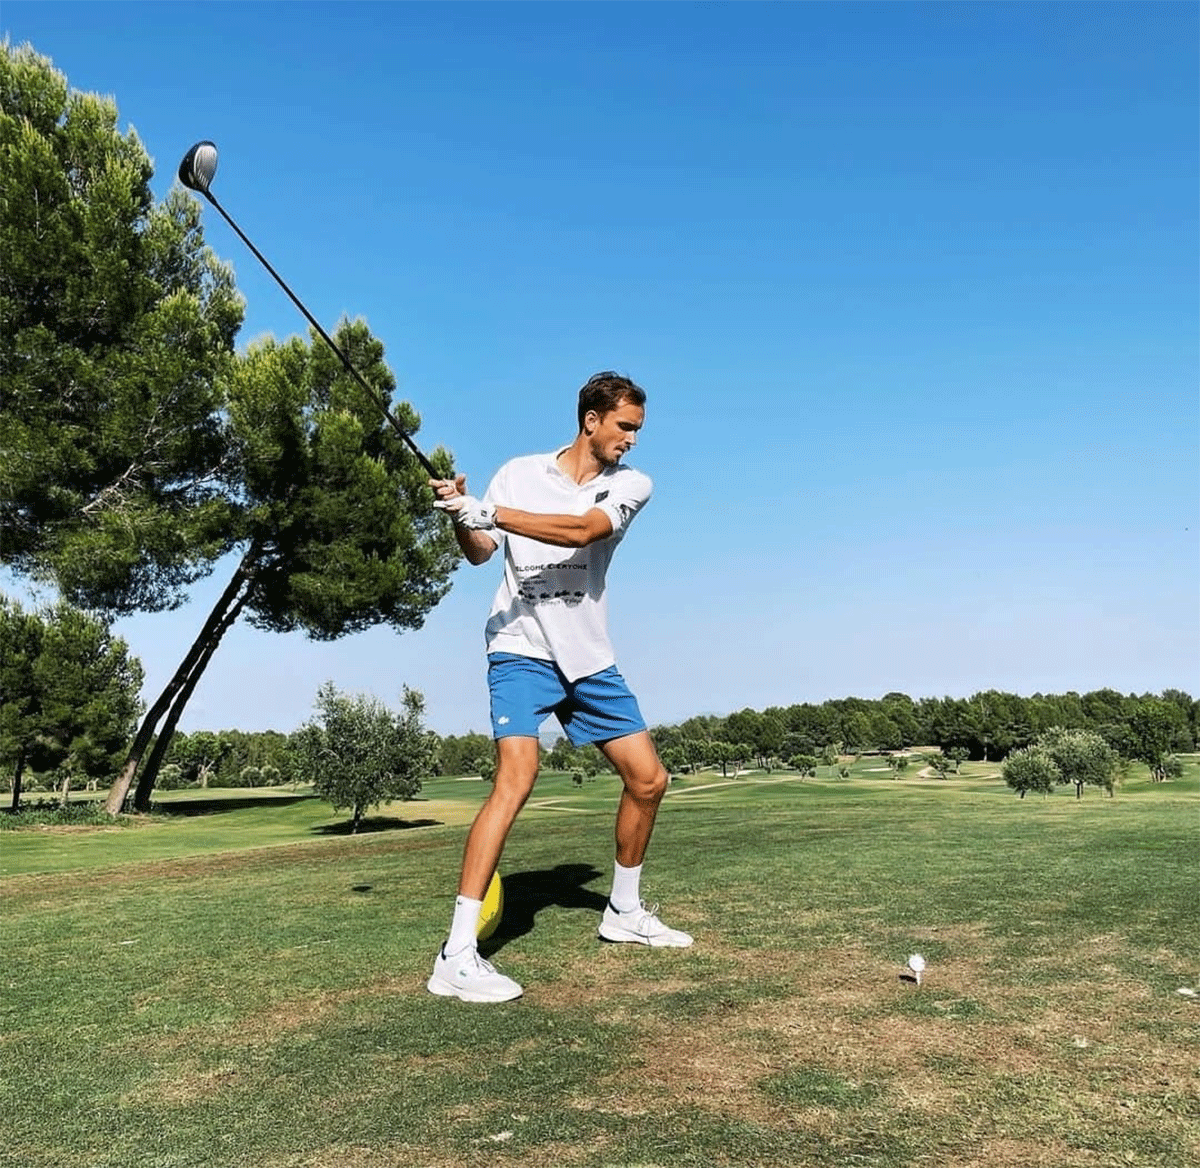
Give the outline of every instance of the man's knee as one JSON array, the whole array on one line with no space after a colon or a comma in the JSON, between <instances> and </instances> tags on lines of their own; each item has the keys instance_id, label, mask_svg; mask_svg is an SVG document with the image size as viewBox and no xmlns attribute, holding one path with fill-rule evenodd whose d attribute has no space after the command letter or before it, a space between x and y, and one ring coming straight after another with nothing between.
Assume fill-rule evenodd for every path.
<instances>
[{"instance_id":1,"label":"man's knee","mask_svg":"<svg viewBox=\"0 0 1200 1168\"><path fill-rule=\"evenodd\" d=\"M539 754L536 748L531 751L515 743L511 747L500 746L497 768L493 783L493 790L490 800L519 810L526 801L534 786L540 770Z\"/></svg>"},{"instance_id":2,"label":"man's knee","mask_svg":"<svg viewBox=\"0 0 1200 1168\"><path fill-rule=\"evenodd\" d=\"M656 759L654 763L624 777L624 782L631 795L640 802L657 804L664 797L669 781L668 773Z\"/></svg>"}]
</instances>

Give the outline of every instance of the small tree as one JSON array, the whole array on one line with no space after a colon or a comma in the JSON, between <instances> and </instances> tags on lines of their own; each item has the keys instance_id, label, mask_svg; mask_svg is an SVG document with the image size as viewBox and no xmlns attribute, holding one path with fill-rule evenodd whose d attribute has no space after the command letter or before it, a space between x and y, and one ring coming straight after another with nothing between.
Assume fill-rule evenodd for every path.
<instances>
[{"instance_id":1,"label":"small tree","mask_svg":"<svg viewBox=\"0 0 1200 1168\"><path fill-rule=\"evenodd\" d=\"M1153 782L1162 782L1168 778L1172 769L1166 761L1172 757L1175 744L1186 735L1186 722L1177 704L1151 697L1145 697L1136 701L1128 721L1126 750L1131 757L1148 765Z\"/></svg>"},{"instance_id":2,"label":"small tree","mask_svg":"<svg viewBox=\"0 0 1200 1168\"><path fill-rule=\"evenodd\" d=\"M125 640L113 635L107 623L64 603L46 611L46 630L35 673L43 710L42 746L58 771L64 805L74 779L89 781L109 777L132 737L142 706L139 696L144 674L139 661L130 656Z\"/></svg>"},{"instance_id":3,"label":"small tree","mask_svg":"<svg viewBox=\"0 0 1200 1168\"><path fill-rule=\"evenodd\" d=\"M202 730L191 733L176 735L171 744L169 758L182 769L184 782L203 788L222 785L218 782L213 782L222 763L232 749L231 739L225 733Z\"/></svg>"},{"instance_id":4,"label":"small tree","mask_svg":"<svg viewBox=\"0 0 1200 1168\"><path fill-rule=\"evenodd\" d=\"M677 745L664 747L659 750L660 760L671 778L681 773L685 773L688 768L686 756L681 748Z\"/></svg>"},{"instance_id":5,"label":"small tree","mask_svg":"<svg viewBox=\"0 0 1200 1168\"><path fill-rule=\"evenodd\" d=\"M563 736L557 740L551 750L545 757L545 763L551 769L574 775L578 773L580 777L576 785L581 785L584 778L593 778L604 769L604 760L596 748L591 746L575 747Z\"/></svg>"},{"instance_id":6,"label":"small tree","mask_svg":"<svg viewBox=\"0 0 1200 1168\"><path fill-rule=\"evenodd\" d=\"M1093 785L1104 788L1112 796L1118 770L1118 755L1098 733L1089 730L1054 727L1040 734L1036 742L1047 751L1061 772L1060 783L1075 785L1077 799L1081 798L1084 785Z\"/></svg>"},{"instance_id":7,"label":"small tree","mask_svg":"<svg viewBox=\"0 0 1200 1168\"><path fill-rule=\"evenodd\" d=\"M34 615L24 612L19 604L0 595L0 762L11 781L12 811L19 810L23 776L39 733L41 703L35 682L34 667L41 652L45 624Z\"/></svg>"},{"instance_id":8,"label":"small tree","mask_svg":"<svg viewBox=\"0 0 1200 1168\"><path fill-rule=\"evenodd\" d=\"M789 764L803 777L812 777L816 775L818 759L813 755L799 754L792 757Z\"/></svg>"},{"instance_id":9,"label":"small tree","mask_svg":"<svg viewBox=\"0 0 1200 1168\"><path fill-rule=\"evenodd\" d=\"M734 756L734 749L731 744L723 740L717 740L708 743L707 754L710 762L721 767L722 777L728 777L728 767Z\"/></svg>"},{"instance_id":10,"label":"small tree","mask_svg":"<svg viewBox=\"0 0 1200 1168\"><path fill-rule=\"evenodd\" d=\"M1062 782L1062 774L1057 764L1046 748L1037 744L1011 752L1002 765L1001 770L1005 783L1023 798L1030 791L1037 791L1047 796L1058 783Z\"/></svg>"},{"instance_id":11,"label":"small tree","mask_svg":"<svg viewBox=\"0 0 1200 1168\"><path fill-rule=\"evenodd\" d=\"M953 765L953 760L941 752L924 754L924 760L927 766L935 772L940 779L945 779L949 771Z\"/></svg>"},{"instance_id":12,"label":"small tree","mask_svg":"<svg viewBox=\"0 0 1200 1168\"><path fill-rule=\"evenodd\" d=\"M893 779L898 779L901 773L909 767L909 759L907 755L901 754L890 754L887 758L887 764L893 775Z\"/></svg>"},{"instance_id":13,"label":"small tree","mask_svg":"<svg viewBox=\"0 0 1200 1168\"><path fill-rule=\"evenodd\" d=\"M557 739L545 758L545 763L551 770L565 772L570 771L575 764L576 750L565 736Z\"/></svg>"},{"instance_id":14,"label":"small tree","mask_svg":"<svg viewBox=\"0 0 1200 1168\"><path fill-rule=\"evenodd\" d=\"M313 784L314 790L337 810L352 809L352 833L358 831L365 809L392 800L413 798L421 788L421 778L429 773L437 740L422 724L424 701L421 692L404 687L403 714L393 714L381 701L367 695L349 695L339 692L332 682L326 682L319 691L316 702L318 715L297 732L297 758L301 772Z\"/></svg>"},{"instance_id":15,"label":"small tree","mask_svg":"<svg viewBox=\"0 0 1200 1168\"><path fill-rule=\"evenodd\" d=\"M470 732L462 736L449 735L441 737L440 744L438 773L443 776L460 776L480 773L475 762L480 756L489 757L494 753L491 737L475 732Z\"/></svg>"},{"instance_id":16,"label":"small tree","mask_svg":"<svg viewBox=\"0 0 1200 1168\"><path fill-rule=\"evenodd\" d=\"M129 656L127 645L97 618L63 603L35 614L25 614L17 604L0 599L0 763L12 778L12 810L19 809L23 774L26 766L39 773L56 772L64 803L75 780L93 782L106 777L120 759L132 735L140 707L138 696L143 676L139 662Z\"/></svg>"},{"instance_id":17,"label":"small tree","mask_svg":"<svg viewBox=\"0 0 1200 1168\"><path fill-rule=\"evenodd\" d=\"M689 773L697 773L705 763L707 749L706 742L702 739L691 737L685 735L680 738L679 747L686 761L686 766Z\"/></svg>"},{"instance_id":18,"label":"small tree","mask_svg":"<svg viewBox=\"0 0 1200 1168\"><path fill-rule=\"evenodd\" d=\"M746 708L728 716L725 721L724 738L733 744L740 755L740 762L746 761L757 753L754 746L761 736L762 714L750 708Z\"/></svg>"},{"instance_id":19,"label":"small tree","mask_svg":"<svg viewBox=\"0 0 1200 1168\"><path fill-rule=\"evenodd\" d=\"M845 721L844 728L844 751L858 756L870 747L872 738L872 729L868 717L861 711L855 711Z\"/></svg>"}]
</instances>

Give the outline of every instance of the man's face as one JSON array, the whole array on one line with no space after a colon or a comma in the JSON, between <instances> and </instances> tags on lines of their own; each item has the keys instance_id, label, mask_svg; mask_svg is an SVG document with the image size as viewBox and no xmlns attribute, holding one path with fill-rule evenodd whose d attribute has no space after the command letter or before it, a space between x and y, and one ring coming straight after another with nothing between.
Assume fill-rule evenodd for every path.
<instances>
[{"instance_id":1,"label":"man's face","mask_svg":"<svg viewBox=\"0 0 1200 1168\"><path fill-rule=\"evenodd\" d=\"M644 423L645 412L644 407L627 402L623 402L615 408L602 415L590 411L585 420L585 429L588 433L590 453L603 466L616 466L624 454L636 445L638 432Z\"/></svg>"}]
</instances>

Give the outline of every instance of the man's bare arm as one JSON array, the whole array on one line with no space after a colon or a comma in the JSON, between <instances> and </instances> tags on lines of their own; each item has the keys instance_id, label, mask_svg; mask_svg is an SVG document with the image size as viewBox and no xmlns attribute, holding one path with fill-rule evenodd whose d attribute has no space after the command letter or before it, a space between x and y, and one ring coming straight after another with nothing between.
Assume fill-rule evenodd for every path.
<instances>
[{"instance_id":1,"label":"man's bare arm","mask_svg":"<svg viewBox=\"0 0 1200 1168\"><path fill-rule=\"evenodd\" d=\"M593 508L583 515L533 513L503 506L491 507L466 494L465 476L458 475L454 481L429 480L438 498L438 505L455 519L455 533L461 550L471 564L483 564L498 548L498 541L487 532L494 528L556 546L571 548L583 547L611 535L614 527L608 514L599 508Z\"/></svg>"},{"instance_id":2,"label":"man's bare arm","mask_svg":"<svg viewBox=\"0 0 1200 1168\"><path fill-rule=\"evenodd\" d=\"M499 542L484 530L471 529L455 521L454 530L457 541L464 556L472 565L480 565L487 561L497 549ZM461 474L453 480L442 480L430 479L429 483L440 503L466 496L466 476ZM454 518L454 511L448 511L452 518Z\"/></svg>"},{"instance_id":3,"label":"man's bare arm","mask_svg":"<svg viewBox=\"0 0 1200 1168\"><path fill-rule=\"evenodd\" d=\"M499 505L495 511L495 523L497 527L509 533L527 537L552 545L570 548L578 548L608 537L613 531L611 518L601 508L594 508L580 516L564 514L538 514Z\"/></svg>"},{"instance_id":4,"label":"man's bare arm","mask_svg":"<svg viewBox=\"0 0 1200 1168\"><path fill-rule=\"evenodd\" d=\"M465 558L473 565L477 566L486 562L497 549L498 543L485 531L468 529L455 523L454 529L457 540Z\"/></svg>"}]
</instances>

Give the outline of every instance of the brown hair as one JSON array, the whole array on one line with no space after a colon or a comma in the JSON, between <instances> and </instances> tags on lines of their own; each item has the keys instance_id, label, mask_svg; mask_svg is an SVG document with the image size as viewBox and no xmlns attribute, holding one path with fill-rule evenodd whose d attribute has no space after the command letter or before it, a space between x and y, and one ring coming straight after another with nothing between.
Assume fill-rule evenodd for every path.
<instances>
[{"instance_id":1,"label":"brown hair","mask_svg":"<svg viewBox=\"0 0 1200 1168\"><path fill-rule=\"evenodd\" d=\"M579 391L578 408L578 428L583 431L585 418L588 412L594 411L601 416L627 402L637 406L644 406L646 399L645 391L629 379L611 371L605 371L593 375Z\"/></svg>"}]
</instances>

